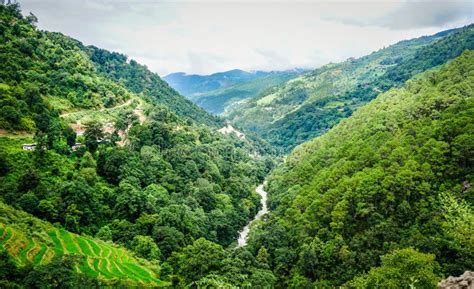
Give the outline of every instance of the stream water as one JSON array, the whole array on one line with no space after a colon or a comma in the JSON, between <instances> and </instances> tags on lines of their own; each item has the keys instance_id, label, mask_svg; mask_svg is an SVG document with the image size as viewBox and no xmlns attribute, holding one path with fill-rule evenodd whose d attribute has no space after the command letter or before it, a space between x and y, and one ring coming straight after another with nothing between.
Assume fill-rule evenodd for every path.
<instances>
[{"instance_id":1,"label":"stream water","mask_svg":"<svg viewBox=\"0 0 474 289\"><path fill-rule=\"evenodd\" d=\"M263 183L256 188L256 192L261 196L261 202L262 206L261 208L255 216L242 230L239 234L238 243L237 247L241 247L246 245L247 243L247 239L252 223L262 218L262 216L266 214L268 212L267 203L267 193L263 188Z\"/></svg>"}]
</instances>

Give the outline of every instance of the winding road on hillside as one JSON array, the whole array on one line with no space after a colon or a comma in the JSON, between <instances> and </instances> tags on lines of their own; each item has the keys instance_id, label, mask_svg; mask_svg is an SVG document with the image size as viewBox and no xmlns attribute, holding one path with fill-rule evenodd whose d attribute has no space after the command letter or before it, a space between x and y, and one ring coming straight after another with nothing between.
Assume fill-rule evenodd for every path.
<instances>
[{"instance_id":1,"label":"winding road on hillside","mask_svg":"<svg viewBox=\"0 0 474 289\"><path fill-rule=\"evenodd\" d=\"M260 219L267 213L268 213L267 200L267 192L263 190L264 184L260 184L256 189L256 191L261 197L261 201L262 207L258 212L254 218L254 219L249 222L242 230L239 234L238 243L237 247L241 247L246 245L249 232L251 227L254 222Z\"/></svg>"},{"instance_id":2,"label":"winding road on hillside","mask_svg":"<svg viewBox=\"0 0 474 289\"><path fill-rule=\"evenodd\" d=\"M116 109L130 105L133 101L135 99L131 98L125 102L117 105L113 107L99 109L100 112L104 112L108 110ZM66 112L60 114L60 117L65 118L73 114L79 113L83 113L85 111L94 111L97 109L90 109L88 110L80 110L76 111Z\"/></svg>"}]
</instances>

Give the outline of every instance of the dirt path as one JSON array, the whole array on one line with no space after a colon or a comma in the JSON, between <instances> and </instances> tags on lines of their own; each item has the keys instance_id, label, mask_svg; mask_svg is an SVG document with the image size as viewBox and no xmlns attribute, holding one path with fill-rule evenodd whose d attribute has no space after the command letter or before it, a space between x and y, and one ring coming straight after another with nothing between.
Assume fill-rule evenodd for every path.
<instances>
[{"instance_id":1,"label":"dirt path","mask_svg":"<svg viewBox=\"0 0 474 289\"><path fill-rule=\"evenodd\" d=\"M108 110L116 109L129 105L133 102L133 100L135 99L131 98L130 99L123 103L119 105L112 107L106 108L102 108L98 110L101 112ZM60 117L64 118L68 116L73 114L82 112L87 111L93 111L96 109L89 109L87 110L81 110L69 112L67 112L60 114Z\"/></svg>"},{"instance_id":2,"label":"dirt path","mask_svg":"<svg viewBox=\"0 0 474 289\"><path fill-rule=\"evenodd\" d=\"M33 133L25 131L14 131L12 132L5 129L0 129L0 136L9 137L32 137L33 135Z\"/></svg>"}]
</instances>

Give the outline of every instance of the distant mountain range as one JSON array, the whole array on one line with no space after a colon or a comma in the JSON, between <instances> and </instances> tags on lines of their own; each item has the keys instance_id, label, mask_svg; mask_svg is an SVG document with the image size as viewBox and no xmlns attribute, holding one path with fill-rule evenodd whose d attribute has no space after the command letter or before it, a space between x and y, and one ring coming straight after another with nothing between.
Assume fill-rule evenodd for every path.
<instances>
[{"instance_id":1,"label":"distant mountain range","mask_svg":"<svg viewBox=\"0 0 474 289\"><path fill-rule=\"evenodd\" d=\"M215 73L208 75L186 74L185 72L178 72L169 74L163 77L163 79L181 94L191 99L195 98L203 94L203 93L218 89L229 87L236 84L252 80L256 78L272 75L287 74L297 74L303 72L303 69L296 69L281 71L246 71L237 69Z\"/></svg>"},{"instance_id":2,"label":"distant mountain range","mask_svg":"<svg viewBox=\"0 0 474 289\"><path fill-rule=\"evenodd\" d=\"M280 84L305 72L306 70L298 68L281 71L252 71L250 72L238 69L206 75L187 74L183 72L172 73L163 77L166 82L177 91L191 100L209 112L217 114L223 113L228 107L241 100L254 97L261 93L266 89Z\"/></svg>"}]
</instances>

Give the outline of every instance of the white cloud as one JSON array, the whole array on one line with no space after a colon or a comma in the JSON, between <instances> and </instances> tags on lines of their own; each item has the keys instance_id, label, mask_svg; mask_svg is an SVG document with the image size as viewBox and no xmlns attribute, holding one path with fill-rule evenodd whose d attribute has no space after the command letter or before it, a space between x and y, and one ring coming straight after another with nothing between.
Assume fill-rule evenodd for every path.
<instances>
[{"instance_id":1,"label":"white cloud","mask_svg":"<svg viewBox=\"0 0 474 289\"><path fill-rule=\"evenodd\" d=\"M472 13L466 12L466 2L455 1L441 2L380 1L364 2L347 0L343 2L307 1L302 2L272 1L209 2L185 1L177 2L165 1L57 0L21 0L24 12L32 11L39 17L40 27L48 30L59 31L76 38L88 44L124 53L144 64L161 75L177 71L192 73L208 73L237 68L250 70L261 69L267 70L297 67L314 67L330 62L340 61L352 56L360 56L403 39L435 33L441 30L473 22Z\"/></svg>"},{"instance_id":2,"label":"white cloud","mask_svg":"<svg viewBox=\"0 0 474 289\"><path fill-rule=\"evenodd\" d=\"M408 1L397 3L372 3L374 11L391 7L382 14L368 14L364 15L358 12L354 14L346 15L339 13L332 14L325 19L345 23L350 25L369 26L379 26L394 29L405 29L431 27L442 27L446 25L453 26L472 22L474 13L474 2L463 0L450 0L446 1L438 0L432 1Z\"/></svg>"}]
</instances>

